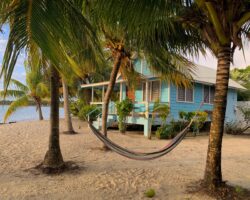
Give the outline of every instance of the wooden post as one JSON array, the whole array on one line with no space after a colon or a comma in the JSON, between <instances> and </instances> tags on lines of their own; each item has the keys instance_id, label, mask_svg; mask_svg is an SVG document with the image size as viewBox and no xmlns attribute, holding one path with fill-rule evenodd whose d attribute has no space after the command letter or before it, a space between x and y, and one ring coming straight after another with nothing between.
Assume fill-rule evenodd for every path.
<instances>
[{"instance_id":1,"label":"wooden post","mask_svg":"<svg viewBox=\"0 0 250 200\"><path fill-rule=\"evenodd\" d=\"M123 97L122 94L123 96L122 89L122 83L120 83L120 103L123 99Z\"/></svg>"},{"instance_id":2,"label":"wooden post","mask_svg":"<svg viewBox=\"0 0 250 200\"><path fill-rule=\"evenodd\" d=\"M149 100L148 95L149 97L148 93L149 95L148 91L149 93L149 83L150 82L146 81L146 96L145 100L146 98L145 108L146 112L145 113L146 122L144 124L144 136L148 138L149 139L151 139L151 124L149 116Z\"/></svg>"},{"instance_id":3,"label":"wooden post","mask_svg":"<svg viewBox=\"0 0 250 200\"><path fill-rule=\"evenodd\" d=\"M104 86L102 86L102 102L104 102L105 90Z\"/></svg>"},{"instance_id":4,"label":"wooden post","mask_svg":"<svg viewBox=\"0 0 250 200\"><path fill-rule=\"evenodd\" d=\"M94 100L94 90L92 86L92 90L91 93L92 91L91 98L91 102L95 101Z\"/></svg>"}]
</instances>

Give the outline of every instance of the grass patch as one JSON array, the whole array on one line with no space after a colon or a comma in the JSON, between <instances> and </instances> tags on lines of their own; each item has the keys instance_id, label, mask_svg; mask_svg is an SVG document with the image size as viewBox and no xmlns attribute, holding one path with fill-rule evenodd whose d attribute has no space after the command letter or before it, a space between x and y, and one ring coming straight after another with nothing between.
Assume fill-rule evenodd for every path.
<instances>
[{"instance_id":1,"label":"grass patch","mask_svg":"<svg viewBox=\"0 0 250 200\"><path fill-rule=\"evenodd\" d=\"M153 198L155 195L156 194L154 189L151 188L149 189L144 193L146 197L151 198Z\"/></svg>"}]
</instances>

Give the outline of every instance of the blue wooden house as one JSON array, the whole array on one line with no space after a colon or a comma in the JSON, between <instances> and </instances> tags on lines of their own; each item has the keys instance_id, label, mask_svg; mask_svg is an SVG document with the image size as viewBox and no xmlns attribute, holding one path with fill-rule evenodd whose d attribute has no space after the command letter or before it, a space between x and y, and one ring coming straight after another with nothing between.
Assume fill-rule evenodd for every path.
<instances>
[{"instance_id":1,"label":"blue wooden house","mask_svg":"<svg viewBox=\"0 0 250 200\"><path fill-rule=\"evenodd\" d=\"M156 117L152 121L152 113L154 102L158 101L163 104L167 104L170 109L170 114L167 120L178 120L180 111L190 112L191 111L195 111L199 109L201 102L205 102L204 103L200 110L205 111L213 111L214 90L215 91L214 85L216 80L216 71L210 68L198 65L193 76L194 83L192 88L185 88L176 86L170 82L160 80L157 76L152 73L145 60L137 60L134 64L135 70L140 73L145 77L136 90L132 91L128 88L125 80L120 76L117 77L116 83L111 101L109 107L109 114L107 124L110 126L117 121L116 111L114 101L120 100L120 101L128 97L134 101L134 109L130 116L126 119L128 124L138 124L144 126L144 134L147 138L150 133L152 125L161 125L161 119ZM229 82L229 88L227 101L226 122L234 121L236 116L235 117L237 98L237 90L244 90L244 87L231 79ZM80 85L83 88L92 88L92 97L91 104L102 105L105 91L109 81L104 82ZM99 129L101 125L101 116L93 124Z\"/></svg>"}]
</instances>

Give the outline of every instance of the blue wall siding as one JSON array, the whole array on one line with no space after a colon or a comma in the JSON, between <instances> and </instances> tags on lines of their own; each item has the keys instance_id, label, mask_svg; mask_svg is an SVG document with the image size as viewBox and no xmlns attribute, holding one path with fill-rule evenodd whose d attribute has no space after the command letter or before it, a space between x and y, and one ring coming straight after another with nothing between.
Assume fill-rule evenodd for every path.
<instances>
[{"instance_id":1,"label":"blue wall siding","mask_svg":"<svg viewBox=\"0 0 250 200\"><path fill-rule=\"evenodd\" d=\"M237 97L237 91L233 90L234 89L229 89L227 97L227 105L226 116L225 121L228 122L235 121L236 119L236 113Z\"/></svg>"},{"instance_id":2,"label":"blue wall siding","mask_svg":"<svg viewBox=\"0 0 250 200\"><path fill-rule=\"evenodd\" d=\"M182 111L190 112L199 109L200 105L203 100L203 85L198 83L195 83L194 90L194 103L177 102L177 87L172 84L171 83L170 94L170 117L176 120L179 118L179 112ZM237 101L237 93L234 89L229 89L228 94L228 98L226 116L226 122L231 121L235 119L234 109ZM202 110L211 110L213 109L213 105L209 104L204 104L201 109Z\"/></svg>"},{"instance_id":3,"label":"blue wall siding","mask_svg":"<svg viewBox=\"0 0 250 200\"><path fill-rule=\"evenodd\" d=\"M136 71L143 74L145 76L153 76L153 74L150 69L148 64L147 64L146 60L141 59L143 60L136 59L138 60L135 60L133 64L134 66L135 71Z\"/></svg>"}]
</instances>

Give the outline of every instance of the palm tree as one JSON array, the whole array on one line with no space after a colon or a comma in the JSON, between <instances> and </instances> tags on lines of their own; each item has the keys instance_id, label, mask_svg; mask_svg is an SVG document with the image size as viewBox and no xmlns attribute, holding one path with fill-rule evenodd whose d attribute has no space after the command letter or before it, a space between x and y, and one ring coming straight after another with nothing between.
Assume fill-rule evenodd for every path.
<instances>
[{"instance_id":1,"label":"palm tree","mask_svg":"<svg viewBox=\"0 0 250 200\"><path fill-rule=\"evenodd\" d=\"M73 128L72 121L70 113L69 100L69 88L67 83L65 79L63 77L62 79L63 91L64 107L64 114L66 125L67 130L65 131L64 132L64 133L69 134L74 134L76 133Z\"/></svg>"},{"instance_id":2,"label":"palm tree","mask_svg":"<svg viewBox=\"0 0 250 200\"><path fill-rule=\"evenodd\" d=\"M49 143L49 147L45 155L43 163L43 167L52 169L56 169L64 167L64 163L60 147L59 136L59 82L60 80L59 73L55 67L55 66L51 65L50 68L50 77L51 97L51 101L50 124L51 122L50 130Z\"/></svg>"},{"instance_id":3,"label":"palm tree","mask_svg":"<svg viewBox=\"0 0 250 200\"><path fill-rule=\"evenodd\" d=\"M5 23L9 23L10 27L10 32L7 45L4 56L0 77L4 79L4 90L7 90L16 61L20 53L25 49L29 52L31 49L31 43L35 43L40 48L42 53L49 61L51 72L51 125L49 147L43 162L44 166L50 168L61 168L63 161L60 149L58 132L59 128L58 99L58 80L57 76L58 70L66 76L65 71L72 70L77 74L82 68L79 66L85 66L85 64L93 66L102 66L103 58L99 43L94 30L86 19L82 14L78 6L82 5L82 1L64 0L53 1L47 0L34 1L24 0L7 0L0 2L0 26Z\"/></svg>"},{"instance_id":4,"label":"palm tree","mask_svg":"<svg viewBox=\"0 0 250 200\"><path fill-rule=\"evenodd\" d=\"M170 1L161 0L157 1L145 1L141 0L131 1L110 1L98 0L96 5L102 17L106 17L108 22L112 23L119 22L119 25L125 27L128 35L136 36L141 46L145 51L154 56L153 60L162 61L167 66L164 62L164 56L163 52L167 50L172 50L172 47L178 47L184 55L197 55L197 51L202 47L209 49L217 59L217 73L214 104L213 117L210 132L204 181L210 188L215 188L222 185L221 160L221 152L227 96L230 67L230 62L232 62L233 54L236 47L242 48L242 38L248 37L249 31L250 9L250 2L246 0L230 0L226 1L216 0L212 1L200 0ZM161 69L163 65L154 65ZM201 48L204 55L204 48Z\"/></svg>"},{"instance_id":5,"label":"palm tree","mask_svg":"<svg viewBox=\"0 0 250 200\"><path fill-rule=\"evenodd\" d=\"M49 95L49 91L48 87L44 81L43 73L42 72L41 68L36 66L35 68L33 65L33 69L26 61L25 69L26 73L26 85L17 80L13 79L11 79L10 83L12 87L12 89L8 89L5 94L5 92L4 91L0 91L0 96L2 97L6 96L9 97L13 97L17 99L11 103L6 112L4 118L4 122L19 108L26 106L28 106L30 102L34 102L37 108L39 115L39 119L43 121L43 118L41 106L43 100L47 100L47 99Z\"/></svg>"},{"instance_id":6,"label":"palm tree","mask_svg":"<svg viewBox=\"0 0 250 200\"><path fill-rule=\"evenodd\" d=\"M103 19L101 10L105 11L107 8L98 7L99 5L97 7L93 6L91 12L95 16L91 16L96 19L93 20L98 27L101 34L101 38L105 38L104 41L104 46L107 51L107 48L110 52L113 63L113 67L110 76L109 82L104 98L102 110L102 133L107 137L107 125L108 109L111 96L116 80L118 74L119 72L126 81L132 89L137 85L140 75L135 71L133 67L134 55L141 47L138 43L137 39L133 34L132 36L127 34L126 27L122 26L119 26L117 18L113 18L111 22L104 17ZM164 79L171 80L177 84L182 85L188 85L191 78L190 74L191 68L191 63L181 56L177 55L175 51L165 51L165 57L169 56L168 57L170 61L169 64L170 67L166 69L162 68L161 70L154 68L152 69ZM187 67L183 68L180 64L186 64ZM157 63L151 62L153 67ZM107 148L104 144L104 149L108 149ZM143 55L147 53L144 51ZM119 8L119 4L117 8ZM164 71L165 73L161 73Z\"/></svg>"}]
</instances>

